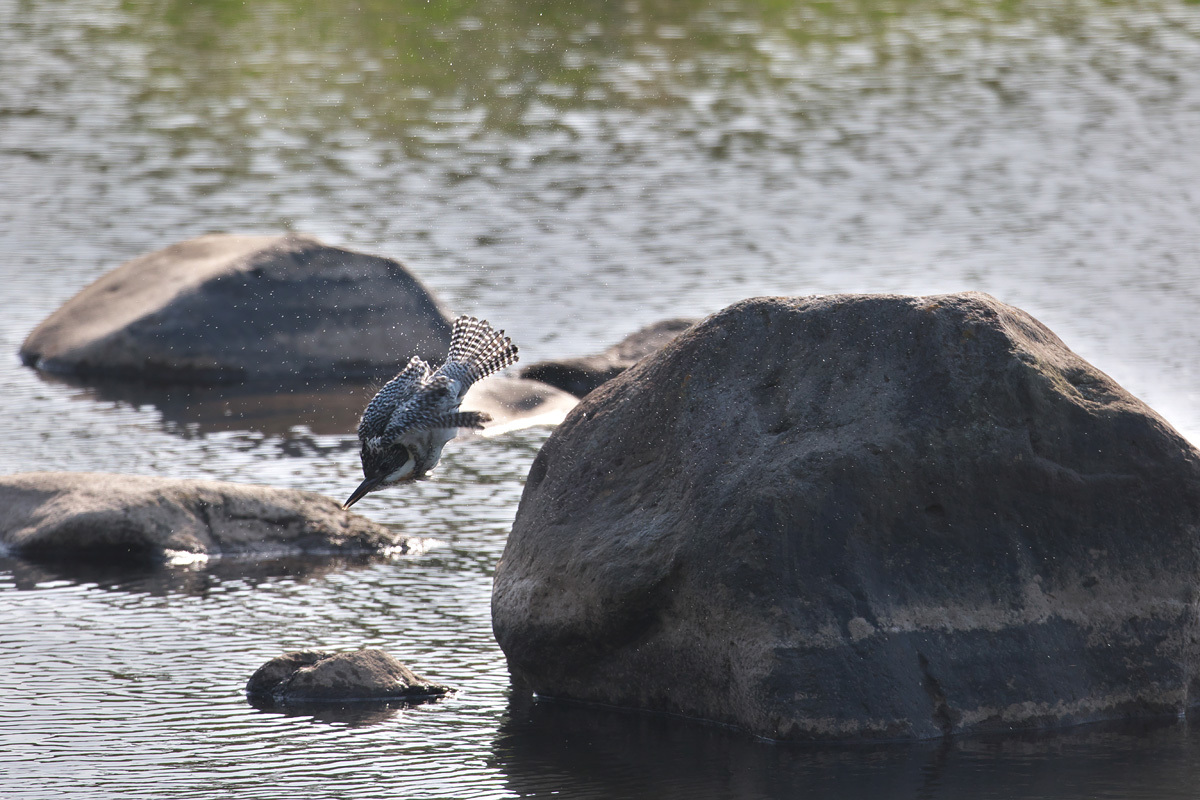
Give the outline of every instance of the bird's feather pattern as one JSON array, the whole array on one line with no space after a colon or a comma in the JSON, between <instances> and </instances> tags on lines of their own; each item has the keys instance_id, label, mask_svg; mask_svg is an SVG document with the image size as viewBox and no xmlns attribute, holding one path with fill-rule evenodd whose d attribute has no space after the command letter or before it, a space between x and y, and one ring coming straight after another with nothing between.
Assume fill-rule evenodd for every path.
<instances>
[{"instance_id":1,"label":"bird's feather pattern","mask_svg":"<svg viewBox=\"0 0 1200 800\"><path fill-rule=\"evenodd\" d=\"M382 435L383 442L388 444L398 441L408 432L454 427L443 423L443 418L457 408L457 398L452 397L453 391L451 379L444 375L435 375L420 386L420 391L396 408Z\"/></svg>"},{"instance_id":2,"label":"bird's feather pattern","mask_svg":"<svg viewBox=\"0 0 1200 800\"><path fill-rule=\"evenodd\" d=\"M467 316L457 318L454 324L449 352L445 363L438 369L436 374L443 374L458 382L463 393L473 383L518 361L518 349L504 333L495 329L487 321Z\"/></svg>"},{"instance_id":3,"label":"bird's feather pattern","mask_svg":"<svg viewBox=\"0 0 1200 800\"><path fill-rule=\"evenodd\" d=\"M359 440L367 440L382 436L398 405L409 398L431 375L430 366L419 357L413 356L405 367L380 390L369 403L364 411L358 427Z\"/></svg>"},{"instance_id":4,"label":"bird's feather pattern","mask_svg":"<svg viewBox=\"0 0 1200 800\"><path fill-rule=\"evenodd\" d=\"M370 492L398 482L423 478L438 462L442 448L460 428L480 428L491 418L483 412L458 410L464 395L473 383L518 361L518 350L508 337L483 320L465 316L454 321L447 360L434 372L420 357L413 357L405 368L383 387L364 410L358 429L363 469L365 479L343 507L348 507Z\"/></svg>"}]
</instances>

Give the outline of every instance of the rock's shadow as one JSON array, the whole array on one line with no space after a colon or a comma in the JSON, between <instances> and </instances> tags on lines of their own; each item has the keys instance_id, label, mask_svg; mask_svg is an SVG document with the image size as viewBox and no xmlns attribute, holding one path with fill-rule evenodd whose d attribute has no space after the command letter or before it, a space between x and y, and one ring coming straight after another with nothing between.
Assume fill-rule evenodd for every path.
<instances>
[{"instance_id":1,"label":"rock's shadow","mask_svg":"<svg viewBox=\"0 0 1200 800\"><path fill-rule=\"evenodd\" d=\"M0 557L0 573L10 574L16 590L34 590L43 584L55 581L67 581L78 584L90 584L102 589L145 593L152 596L182 595L203 596L216 586L236 580L252 583L283 578L304 582L332 573L358 569L395 558L386 554L364 554L337 556L293 556L273 558L243 558L223 556L188 564L167 564L150 561L119 563L98 561L51 563L22 558Z\"/></svg>"},{"instance_id":2,"label":"rock's shadow","mask_svg":"<svg viewBox=\"0 0 1200 800\"><path fill-rule=\"evenodd\" d=\"M69 386L96 400L138 407L152 406L159 411L166 430L182 436L229 431L250 431L268 436L295 437L297 428L303 428L318 436L346 436L343 449L357 449L355 435L362 410L385 381L346 383L312 381L204 384L156 383L76 377L38 372L40 378L49 383ZM467 394L463 409L485 411L494 419L489 428L496 432L537 424L557 424L578 401L574 396L539 381L500 376L483 380ZM302 451L316 443L298 444Z\"/></svg>"},{"instance_id":3,"label":"rock's shadow","mask_svg":"<svg viewBox=\"0 0 1200 800\"><path fill-rule=\"evenodd\" d=\"M262 698L249 697L248 702L254 708L265 713L273 713L291 717L307 717L318 723L337 724L353 727L366 727L386 722L405 710L414 708L426 701L408 701L398 700L376 701L290 703L283 705L276 704Z\"/></svg>"},{"instance_id":4,"label":"rock's shadow","mask_svg":"<svg viewBox=\"0 0 1200 800\"><path fill-rule=\"evenodd\" d=\"M661 798L758 798L816 796L869 797L915 797L926 780L925 771L942 745L926 743L910 746L829 747L819 750L785 747L758 740L744 732L668 715L631 712L610 708L564 702L513 700L495 742L491 763L506 773L509 789L522 797L543 797L572 786L571 795L592 797ZM824 791L836 787L837 795Z\"/></svg>"},{"instance_id":5,"label":"rock's shadow","mask_svg":"<svg viewBox=\"0 0 1200 800\"><path fill-rule=\"evenodd\" d=\"M354 435L362 409L378 388L376 384L324 384L282 383L210 384L148 383L143 381L87 379L38 372L38 376L49 383L70 386L99 401L118 403L135 407L151 406L158 410L167 429L179 433L192 432L254 431L267 435L285 435L300 425L319 435Z\"/></svg>"},{"instance_id":6,"label":"rock's shadow","mask_svg":"<svg viewBox=\"0 0 1200 800\"><path fill-rule=\"evenodd\" d=\"M490 764L505 773L509 789L520 797L558 796L648 798L781 798L869 797L878 800L923 798L1051 796L1063 800L1087 798L1106 793L1120 797L1123 788L1140 795L1158 784L1168 791L1179 770L1195 757L1196 745L1186 734L1186 724L1174 719L1099 724L1035 734L957 737L947 740L862 745L788 744L760 740L738 731L666 715L631 712L582 704L514 698L494 742Z\"/></svg>"}]
</instances>

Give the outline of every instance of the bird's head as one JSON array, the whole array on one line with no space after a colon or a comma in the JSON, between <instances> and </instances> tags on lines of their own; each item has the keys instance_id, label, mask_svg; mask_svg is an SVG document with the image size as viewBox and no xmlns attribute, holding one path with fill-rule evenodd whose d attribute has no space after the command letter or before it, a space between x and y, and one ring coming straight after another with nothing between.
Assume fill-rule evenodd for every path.
<instances>
[{"instance_id":1,"label":"bird's head","mask_svg":"<svg viewBox=\"0 0 1200 800\"><path fill-rule=\"evenodd\" d=\"M374 442L365 442L362 447L361 458L365 478L343 505L343 509L347 509L371 492L399 483L414 480L417 474L416 458L407 446L398 443L386 446L378 445Z\"/></svg>"}]
</instances>

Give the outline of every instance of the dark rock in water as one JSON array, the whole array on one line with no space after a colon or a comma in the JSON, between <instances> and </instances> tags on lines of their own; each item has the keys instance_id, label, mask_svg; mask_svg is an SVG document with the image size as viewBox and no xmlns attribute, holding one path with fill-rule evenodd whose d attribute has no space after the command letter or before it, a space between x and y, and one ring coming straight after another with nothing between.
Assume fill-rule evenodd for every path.
<instances>
[{"instance_id":1,"label":"dark rock in water","mask_svg":"<svg viewBox=\"0 0 1200 800\"><path fill-rule=\"evenodd\" d=\"M277 557L290 554L344 554L408 549L410 542L384 526L343 510L335 500L310 492L214 481L173 479L104 473L36 472L0 476L0 544L18 556L54 561L93 560L140 562L162 560L183 555L215 556L219 555Z\"/></svg>"},{"instance_id":2,"label":"dark rock in water","mask_svg":"<svg viewBox=\"0 0 1200 800\"><path fill-rule=\"evenodd\" d=\"M548 440L533 465L493 586L493 627L516 683L542 695L672 712L740 726L764 737L799 740L922 738L963 732L1045 727L1140 715L1175 714L1195 705L1200 687L1200 454L1153 411L1078 356L1031 316L979 293L932 297L848 296L750 299L708 318L661 351L587 396Z\"/></svg>"},{"instance_id":3,"label":"dark rock in water","mask_svg":"<svg viewBox=\"0 0 1200 800\"><path fill-rule=\"evenodd\" d=\"M695 319L672 319L650 325L631 334L620 342L601 353L587 357L534 363L521 370L521 376L550 384L579 397L584 396L601 384L615 377L648 355L658 351L694 323Z\"/></svg>"},{"instance_id":4,"label":"dark rock in water","mask_svg":"<svg viewBox=\"0 0 1200 800\"><path fill-rule=\"evenodd\" d=\"M414 673L393 657L377 648L345 653L329 653L317 651L303 651L288 653L271 660L259 668L248 681L246 691L251 698L279 705L333 702L399 700L413 702L437 698L451 691L450 687L437 684Z\"/></svg>"},{"instance_id":5,"label":"dark rock in water","mask_svg":"<svg viewBox=\"0 0 1200 800\"><path fill-rule=\"evenodd\" d=\"M29 335L19 351L24 362L41 370L60 373L182 382L341 380L371 378L401 368L414 353L439 362L446 354L451 324L432 296L397 261L327 246L308 236L204 235L134 259L101 277L57 310Z\"/></svg>"}]
</instances>

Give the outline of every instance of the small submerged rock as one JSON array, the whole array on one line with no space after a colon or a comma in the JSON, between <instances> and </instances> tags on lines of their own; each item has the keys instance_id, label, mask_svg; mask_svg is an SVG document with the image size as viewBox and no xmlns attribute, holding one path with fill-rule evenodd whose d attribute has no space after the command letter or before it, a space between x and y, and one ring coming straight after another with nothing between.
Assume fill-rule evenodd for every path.
<instances>
[{"instance_id":1,"label":"small submerged rock","mask_svg":"<svg viewBox=\"0 0 1200 800\"><path fill-rule=\"evenodd\" d=\"M353 652L333 653L318 651L297 651L284 654L265 663L250 678L246 686L247 696L257 704L276 705L299 705L312 703L365 701L369 702L390 701L421 702L438 698L452 691L451 687L435 683L415 673L388 653L377 649L364 649Z\"/></svg>"},{"instance_id":2,"label":"small submerged rock","mask_svg":"<svg viewBox=\"0 0 1200 800\"><path fill-rule=\"evenodd\" d=\"M305 235L257 236L214 234L191 239L134 259L109 272L78 293L32 331L19 350L23 363L51 373L168 382L214 382L371 379L402 367L414 353L430 361L446 355L451 323L431 294L396 260L333 247Z\"/></svg>"},{"instance_id":3,"label":"small submerged rock","mask_svg":"<svg viewBox=\"0 0 1200 800\"><path fill-rule=\"evenodd\" d=\"M105 473L35 472L0 476L0 543L15 555L51 561L93 560L138 562L159 561L182 556L277 556L293 554L346 554L387 551L406 552L418 543L359 515L343 511L335 500L312 492L218 481L178 479Z\"/></svg>"},{"instance_id":4,"label":"small submerged rock","mask_svg":"<svg viewBox=\"0 0 1200 800\"><path fill-rule=\"evenodd\" d=\"M603 383L617 376L643 358L661 349L694 323L695 319L677 318L659 322L638 330L603 352L586 357L538 362L525 367L520 373L522 377L544 382L581 398Z\"/></svg>"}]
</instances>

